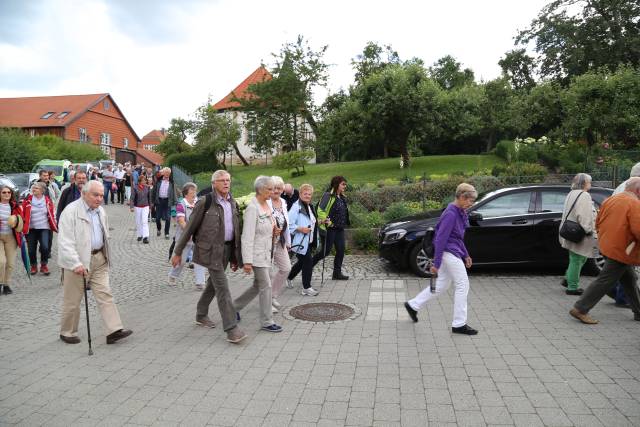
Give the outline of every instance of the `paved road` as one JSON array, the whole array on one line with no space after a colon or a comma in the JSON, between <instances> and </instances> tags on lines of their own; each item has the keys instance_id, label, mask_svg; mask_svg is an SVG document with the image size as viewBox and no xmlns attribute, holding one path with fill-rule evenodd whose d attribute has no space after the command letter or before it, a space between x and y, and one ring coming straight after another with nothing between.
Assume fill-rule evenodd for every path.
<instances>
[{"instance_id":1,"label":"paved road","mask_svg":"<svg viewBox=\"0 0 640 427\"><path fill-rule=\"evenodd\" d=\"M49 278L37 276L28 284L22 271L16 273L15 295L0 297L0 425L246 425L250 426L419 425L598 425L611 426L640 425L640 323L632 321L632 313L605 300L591 312L602 324L587 327L570 318L567 313L575 297L564 296L558 276L487 272L471 275L469 323L481 331L476 337L452 336L449 331L452 307L450 292L420 313L420 323L411 324L400 304L410 295L414 295L423 283L412 276L393 271L373 257L347 256L345 272L353 277L347 282L326 281L318 298L302 297L293 289L286 291L280 300L287 308L308 301L344 302L356 305L363 314L352 321L326 325L291 321L276 315L286 330L277 336L259 331L256 301L244 310L242 324L250 337L238 346L227 344L222 330L198 328L193 322L198 292L193 289L191 270L175 288L166 283L168 241L153 237L150 246L135 242L133 216L120 206L107 206L113 229L110 243L115 257L111 283L125 324L135 334L121 343L107 346L94 303L90 304L95 356L87 356L84 314L81 320L82 345L66 345L57 338L61 297L57 267ZM232 292L237 295L249 285L248 278L236 272L231 279ZM211 318L220 321L214 302ZM319 282L319 269L313 279Z\"/></svg>"}]
</instances>

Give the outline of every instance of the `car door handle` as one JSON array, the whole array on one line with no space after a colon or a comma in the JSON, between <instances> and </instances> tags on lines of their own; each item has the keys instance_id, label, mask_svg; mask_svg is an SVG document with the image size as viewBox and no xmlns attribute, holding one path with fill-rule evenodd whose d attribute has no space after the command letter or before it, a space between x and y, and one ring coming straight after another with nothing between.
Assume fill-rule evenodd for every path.
<instances>
[{"instance_id":1,"label":"car door handle","mask_svg":"<svg viewBox=\"0 0 640 427\"><path fill-rule=\"evenodd\" d=\"M513 221L512 220L512 224L516 225L521 224L527 224L528 222L528 220L526 219L518 219Z\"/></svg>"}]
</instances>

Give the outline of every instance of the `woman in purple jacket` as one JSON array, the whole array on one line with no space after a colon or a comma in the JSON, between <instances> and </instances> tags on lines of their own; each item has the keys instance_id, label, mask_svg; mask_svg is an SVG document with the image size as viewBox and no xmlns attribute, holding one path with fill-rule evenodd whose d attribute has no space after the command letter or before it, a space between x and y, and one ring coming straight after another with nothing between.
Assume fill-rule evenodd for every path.
<instances>
[{"instance_id":1,"label":"woman in purple jacket","mask_svg":"<svg viewBox=\"0 0 640 427\"><path fill-rule=\"evenodd\" d=\"M464 232L469 223L466 210L473 205L477 197L477 193L474 187L469 184L463 183L457 187L454 202L449 204L443 212L437 225L433 242L434 246L434 258L431 273L437 276L435 294L427 287L414 298L403 304L414 322L418 321L417 312L425 306L428 301L447 290L451 283L455 286L452 332L469 335L474 335L479 332L467 325L467 297L469 289L469 282L466 270L471 267L472 262L464 243Z\"/></svg>"}]
</instances>

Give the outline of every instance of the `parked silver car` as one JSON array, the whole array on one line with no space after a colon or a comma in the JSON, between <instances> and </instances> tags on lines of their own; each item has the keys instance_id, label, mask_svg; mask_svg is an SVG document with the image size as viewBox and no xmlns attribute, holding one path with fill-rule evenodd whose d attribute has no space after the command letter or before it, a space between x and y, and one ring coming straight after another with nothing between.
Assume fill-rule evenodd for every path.
<instances>
[{"instance_id":1,"label":"parked silver car","mask_svg":"<svg viewBox=\"0 0 640 427\"><path fill-rule=\"evenodd\" d=\"M25 198L29 193L30 188L32 183L40 178L39 177L38 173L28 172L26 173L13 173L5 175L17 186L18 195L18 199L21 200Z\"/></svg>"}]
</instances>

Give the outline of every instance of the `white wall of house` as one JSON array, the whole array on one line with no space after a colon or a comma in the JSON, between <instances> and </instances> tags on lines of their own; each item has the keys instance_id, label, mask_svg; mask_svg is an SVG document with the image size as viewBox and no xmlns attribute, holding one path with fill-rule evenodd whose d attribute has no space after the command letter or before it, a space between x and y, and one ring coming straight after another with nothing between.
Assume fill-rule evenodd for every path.
<instances>
[{"instance_id":1,"label":"white wall of house","mask_svg":"<svg viewBox=\"0 0 640 427\"><path fill-rule=\"evenodd\" d=\"M243 157L251 164L258 164L271 163L271 158L279 153L275 150L267 156L253 152L248 143L251 136L249 130L246 126L247 115L245 112L237 111L226 111L221 113L232 119L234 123L238 124L240 131L240 136L237 142L239 150ZM315 141L316 137L310 125L302 116L297 117L298 126L303 126L306 131L308 139ZM233 164L242 164L234 150L232 157ZM311 163L315 163L315 157L309 162Z\"/></svg>"}]
</instances>

